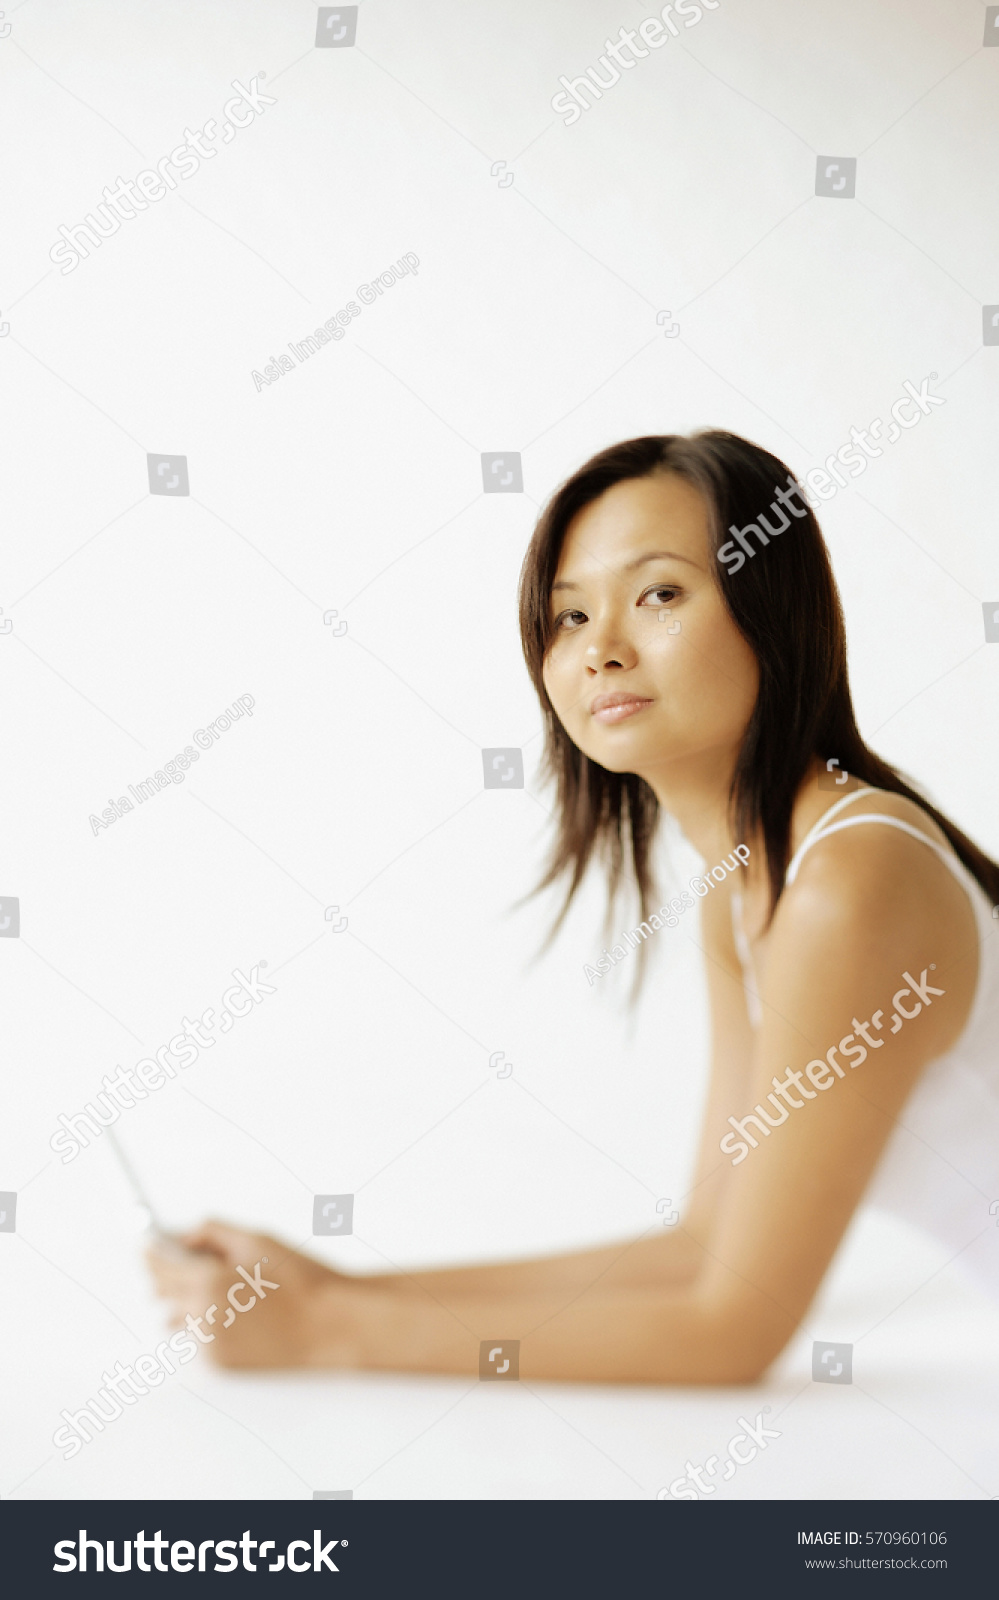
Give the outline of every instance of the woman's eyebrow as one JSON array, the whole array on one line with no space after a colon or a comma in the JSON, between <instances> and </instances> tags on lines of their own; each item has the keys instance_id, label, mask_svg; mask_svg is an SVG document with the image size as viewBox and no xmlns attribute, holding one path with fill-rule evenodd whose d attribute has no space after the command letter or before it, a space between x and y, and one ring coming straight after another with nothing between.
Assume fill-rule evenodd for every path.
<instances>
[{"instance_id":1,"label":"woman's eyebrow","mask_svg":"<svg viewBox=\"0 0 999 1600\"><path fill-rule=\"evenodd\" d=\"M619 570L623 572L629 572L644 564L658 560L669 559L676 560L692 565L699 570L702 570L697 562L676 552L668 551L657 551L644 554L623 565ZM578 589L580 585L569 580L558 580L551 585L552 593L557 590Z\"/></svg>"}]
</instances>

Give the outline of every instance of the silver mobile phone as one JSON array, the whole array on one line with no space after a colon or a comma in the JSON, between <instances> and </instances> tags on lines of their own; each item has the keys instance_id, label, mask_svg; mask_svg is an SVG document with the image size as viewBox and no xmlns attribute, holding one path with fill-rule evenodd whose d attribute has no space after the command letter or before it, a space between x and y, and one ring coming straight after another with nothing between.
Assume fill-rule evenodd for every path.
<instances>
[{"instance_id":1,"label":"silver mobile phone","mask_svg":"<svg viewBox=\"0 0 999 1600\"><path fill-rule=\"evenodd\" d=\"M154 1236L158 1249L170 1254L188 1255L206 1252L195 1252L182 1245L177 1236L166 1229L152 1205L130 1161L126 1155L113 1129L107 1128L106 1134L136 1200L148 1217L148 1231Z\"/></svg>"}]
</instances>

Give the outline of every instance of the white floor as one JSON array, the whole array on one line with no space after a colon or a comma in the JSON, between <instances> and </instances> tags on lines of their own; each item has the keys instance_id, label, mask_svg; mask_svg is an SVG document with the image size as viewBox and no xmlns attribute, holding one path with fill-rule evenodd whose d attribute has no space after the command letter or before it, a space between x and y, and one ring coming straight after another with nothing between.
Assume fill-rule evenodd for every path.
<instances>
[{"instance_id":1,"label":"white floor","mask_svg":"<svg viewBox=\"0 0 999 1600\"><path fill-rule=\"evenodd\" d=\"M200 1357L113 1422L70 1462L50 1442L63 1405L74 1411L93 1393L109 1357L108 1330L99 1313L67 1318L60 1328L15 1326L13 1358L26 1377L5 1399L3 1483L4 1498L309 1498L314 1489L349 1489L357 1499L651 1499L713 1454L725 1461L729 1439L759 1416L779 1436L715 1491L715 1499L975 1499L999 1497L999 1310L920 1239L871 1212L859 1218L801 1335L758 1389L694 1390L546 1384L486 1385L458 1378L381 1375L239 1378L214 1372ZM124 1253L107 1317L121 1313L138 1339L120 1338L122 1358L130 1359L162 1337L158 1305L148 1297L138 1263ZM812 1383L809 1333L855 1344L852 1386ZM21 1304L29 1304L51 1271L34 1253L23 1250L10 1287Z\"/></svg>"}]
</instances>

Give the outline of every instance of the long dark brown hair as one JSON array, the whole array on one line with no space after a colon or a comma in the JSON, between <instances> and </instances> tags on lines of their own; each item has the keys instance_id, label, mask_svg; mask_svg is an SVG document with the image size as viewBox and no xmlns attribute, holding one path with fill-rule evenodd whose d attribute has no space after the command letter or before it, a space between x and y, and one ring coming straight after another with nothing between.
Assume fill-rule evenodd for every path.
<instances>
[{"instance_id":1,"label":"long dark brown hair","mask_svg":"<svg viewBox=\"0 0 999 1600\"><path fill-rule=\"evenodd\" d=\"M738 568L717 560L712 563L728 611L755 653L759 669L758 697L743 736L730 787L729 814L734 838L763 840L770 890L768 925L783 890L789 852L794 797L813 759L836 758L843 770L870 785L913 800L940 826L961 860L996 903L999 899L999 866L896 771L867 747L858 730L849 687L843 613L818 520L799 491L806 515L791 519L786 537L774 537ZM572 742L556 715L543 682L542 665L553 638L550 595L566 531L574 515L615 484L669 470L699 489L708 507L713 553L717 554L732 526L742 529L769 514L778 487L786 491L795 481L786 464L761 447L728 431L704 430L691 435L641 436L595 454L557 489L541 512L521 569L518 612L525 660L542 707L545 743L541 771L556 786L557 832L545 874L527 899L569 873L566 896L542 949L555 938L592 858L597 857L608 871L607 929L629 855L643 921L653 908L655 889L650 857L661 808L652 787L638 774L611 772L589 758ZM637 992L645 962L645 941L639 951Z\"/></svg>"}]
</instances>

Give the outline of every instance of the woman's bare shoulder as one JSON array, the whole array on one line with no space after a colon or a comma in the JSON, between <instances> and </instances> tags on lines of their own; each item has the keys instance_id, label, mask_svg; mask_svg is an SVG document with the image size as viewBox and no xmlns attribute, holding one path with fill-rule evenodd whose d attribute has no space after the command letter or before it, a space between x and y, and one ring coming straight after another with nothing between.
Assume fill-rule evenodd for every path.
<instances>
[{"instance_id":1,"label":"woman's bare shoulder","mask_svg":"<svg viewBox=\"0 0 999 1600\"><path fill-rule=\"evenodd\" d=\"M821 889L823 897L833 896L843 909L853 902L872 910L875 898L887 912L937 905L941 899L964 908L974 921L966 892L933 845L958 860L945 833L919 804L901 795L875 789L861 795L827 824L836 831L814 840L801 859L795 882L784 894L789 903L803 903L815 898L807 893L808 886ZM916 830L923 838L874 818L891 817ZM822 810L808 819L819 830L825 827ZM801 884L802 892L795 896L792 891ZM862 817L872 818L862 825Z\"/></svg>"},{"instance_id":2,"label":"woman's bare shoulder","mask_svg":"<svg viewBox=\"0 0 999 1600\"><path fill-rule=\"evenodd\" d=\"M803 856L794 882L784 890L774 919L772 944L777 968L825 953L849 952L888 981L895 972L920 970L914 963L948 972L952 999L944 1009L952 1019L946 1043L955 1036L970 1007L978 971L978 926L967 891L936 850L904 830L873 821L866 825L849 826L814 842ZM860 797L834 820L874 813L898 818L951 852L946 835L919 805L901 796L878 790Z\"/></svg>"}]
</instances>

